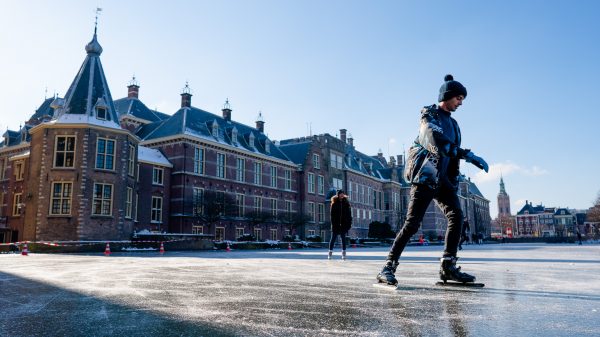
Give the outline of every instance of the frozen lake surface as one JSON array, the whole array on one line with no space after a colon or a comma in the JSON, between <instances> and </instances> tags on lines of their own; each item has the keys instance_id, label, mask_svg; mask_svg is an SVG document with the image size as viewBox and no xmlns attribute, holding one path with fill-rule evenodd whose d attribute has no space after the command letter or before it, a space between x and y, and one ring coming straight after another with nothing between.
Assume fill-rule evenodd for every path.
<instances>
[{"instance_id":1,"label":"frozen lake surface","mask_svg":"<svg viewBox=\"0 0 600 337\"><path fill-rule=\"evenodd\" d=\"M598 336L600 329L600 245L498 244L494 245L468 245L459 253L462 269L477 276L477 281L487 284L484 289L435 287L442 246L408 247L398 266L399 291L374 286L376 275L383 265L387 249L377 248L349 249L347 261L341 261L338 250L333 261L326 260L326 250L312 249L299 250L167 252L162 256L155 252L114 253L110 256L69 254L0 255L0 336Z\"/></svg>"}]
</instances>

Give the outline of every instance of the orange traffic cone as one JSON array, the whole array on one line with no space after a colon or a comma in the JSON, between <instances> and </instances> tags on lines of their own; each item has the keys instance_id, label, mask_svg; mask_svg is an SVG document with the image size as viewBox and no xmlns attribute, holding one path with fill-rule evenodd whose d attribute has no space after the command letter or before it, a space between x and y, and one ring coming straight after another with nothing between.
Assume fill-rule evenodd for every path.
<instances>
[{"instance_id":1,"label":"orange traffic cone","mask_svg":"<svg viewBox=\"0 0 600 337\"><path fill-rule=\"evenodd\" d=\"M231 250L229 242L227 242L226 251L228 252L232 251Z\"/></svg>"},{"instance_id":2,"label":"orange traffic cone","mask_svg":"<svg viewBox=\"0 0 600 337\"><path fill-rule=\"evenodd\" d=\"M24 256L28 256L28 247L27 243L25 243L22 250L21 255Z\"/></svg>"},{"instance_id":3,"label":"orange traffic cone","mask_svg":"<svg viewBox=\"0 0 600 337\"><path fill-rule=\"evenodd\" d=\"M292 250L292 248L291 243L288 243L288 250Z\"/></svg>"},{"instance_id":4,"label":"orange traffic cone","mask_svg":"<svg viewBox=\"0 0 600 337\"><path fill-rule=\"evenodd\" d=\"M164 254L165 251L163 242L161 242L159 252L160 254Z\"/></svg>"},{"instance_id":5,"label":"orange traffic cone","mask_svg":"<svg viewBox=\"0 0 600 337\"><path fill-rule=\"evenodd\" d=\"M109 243L107 241L104 253L105 256L109 256L111 254L110 247Z\"/></svg>"}]
</instances>

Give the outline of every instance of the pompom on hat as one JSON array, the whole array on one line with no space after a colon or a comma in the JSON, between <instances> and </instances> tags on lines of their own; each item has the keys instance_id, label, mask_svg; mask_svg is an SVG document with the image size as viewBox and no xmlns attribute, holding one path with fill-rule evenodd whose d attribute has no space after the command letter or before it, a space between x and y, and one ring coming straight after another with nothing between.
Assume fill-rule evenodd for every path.
<instances>
[{"instance_id":1,"label":"pompom on hat","mask_svg":"<svg viewBox=\"0 0 600 337\"><path fill-rule=\"evenodd\" d=\"M440 88L439 93L438 102L446 101L462 94L466 99L467 93L466 88L459 82L454 80L453 75L449 74L444 77L444 82Z\"/></svg>"}]
</instances>

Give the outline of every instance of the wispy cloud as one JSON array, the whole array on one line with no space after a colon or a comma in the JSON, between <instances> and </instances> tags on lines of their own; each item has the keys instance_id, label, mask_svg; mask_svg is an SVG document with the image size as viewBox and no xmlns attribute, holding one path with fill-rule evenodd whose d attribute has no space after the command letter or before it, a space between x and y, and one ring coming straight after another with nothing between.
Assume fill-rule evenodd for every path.
<instances>
[{"instance_id":1,"label":"wispy cloud","mask_svg":"<svg viewBox=\"0 0 600 337\"><path fill-rule=\"evenodd\" d=\"M515 163L508 161L504 162L491 164L489 168L489 172L479 171L473 179L477 184L493 181L497 182L501 176L507 176L515 174L534 177L539 176L545 175L549 173L549 171L540 167L535 165L529 168L521 166Z\"/></svg>"}]
</instances>

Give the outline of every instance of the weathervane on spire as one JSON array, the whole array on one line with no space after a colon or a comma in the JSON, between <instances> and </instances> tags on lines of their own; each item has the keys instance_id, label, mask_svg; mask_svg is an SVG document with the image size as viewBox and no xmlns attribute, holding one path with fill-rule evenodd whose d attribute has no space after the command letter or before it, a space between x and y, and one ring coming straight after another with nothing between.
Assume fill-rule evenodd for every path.
<instances>
[{"instance_id":1,"label":"weathervane on spire","mask_svg":"<svg viewBox=\"0 0 600 337\"><path fill-rule=\"evenodd\" d=\"M100 13L101 11L102 13L102 8L98 7L97 7L95 11L95 23L94 34L96 34L97 29L98 17Z\"/></svg>"}]
</instances>

